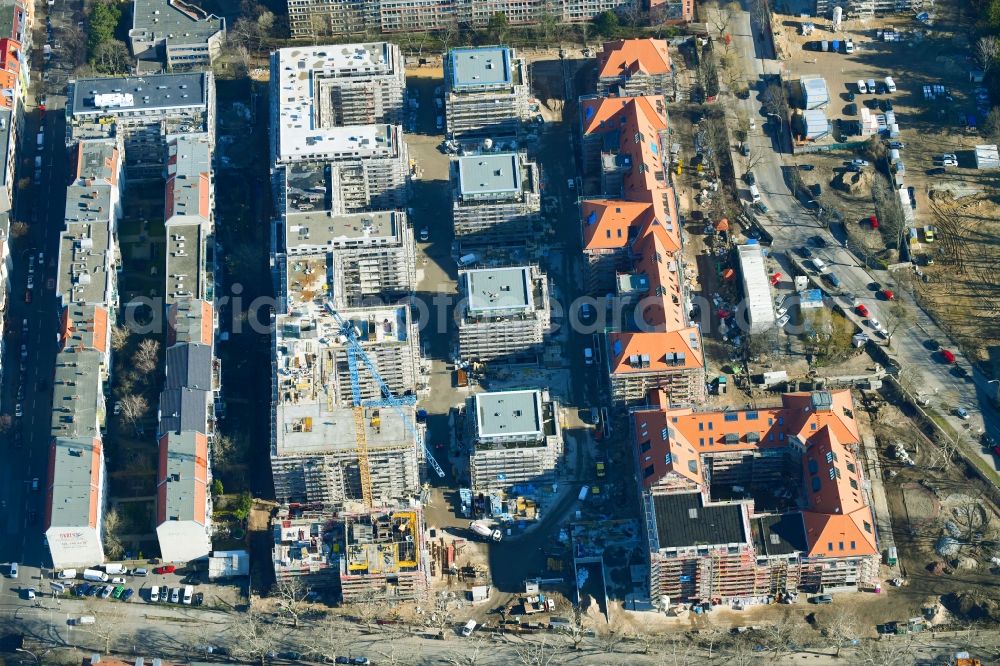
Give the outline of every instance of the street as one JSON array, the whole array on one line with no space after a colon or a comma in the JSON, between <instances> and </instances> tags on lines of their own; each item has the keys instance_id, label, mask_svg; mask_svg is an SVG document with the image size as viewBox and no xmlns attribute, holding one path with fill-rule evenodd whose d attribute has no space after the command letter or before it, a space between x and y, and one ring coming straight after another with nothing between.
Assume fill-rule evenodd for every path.
<instances>
[{"instance_id":1,"label":"street","mask_svg":"<svg viewBox=\"0 0 1000 666\"><path fill-rule=\"evenodd\" d=\"M45 87L60 92L47 95L45 113L39 109L33 94L26 95L24 121L19 151L20 179L29 176L35 156L42 156L41 180L18 192L13 219L28 223L26 235L12 240L13 266L6 327L9 333L2 382L4 413L12 418L11 426L2 437L7 462L0 471L0 501L4 507L0 548L0 561L22 561L40 565L48 555L43 541L52 391L51 387L56 351L58 316L54 289L58 257L58 242L65 211L65 189L68 170L65 137L65 86L72 64L65 61L65 52L55 48L46 70L50 79ZM53 30L76 20L72 9L77 3L60 3L50 9ZM38 149L36 135L43 130L45 143ZM38 82L33 91L42 87L40 70L32 75ZM34 288L28 290L29 262L33 262L30 278ZM36 62L41 62L41 45L35 49ZM38 490L32 490L33 479L38 479ZM18 404L24 416L15 416ZM45 21L40 13L36 20Z\"/></svg>"},{"instance_id":2,"label":"street","mask_svg":"<svg viewBox=\"0 0 1000 666\"><path fill-rule=\"evenodd\" d=\"M866 270L852 253L843 246L845 241L820 223L819 219L799 201L787 185L787 170L797 168L794 155L787 151L789 142L787 123L782 123L780 132L765 132L763 125L769 118L760 98L765 86L763 77L782 74L782 63L775 59L768 40L751 18L750 12L745 10L734 19L733 44L751 88L750 99L729 98L731 103L757 121L759 129L749 135L751 150L774 151L774 159L762 159L754 168L757 185L770 212L758 217L773 237L772 252L786 274L793 274L792 258L795 248L807 246L835 272L842 282L842 290L865 300L873 317L885 320L883 313L885 302L876 300L871 284L888 285L896 283L890 272ZM899 327L885 351L899 366L913 372L912 385L918 387L921 394L931 396L937 413L957 433L969 432L970 437L962 439L962 448L966 455L980 458L990 470L998 469L994 456L979 445L979 434L984 427L996 435L1000 426L1000 416L989 398L989 382L948 340L947 336L905 290L895 289L896 297L904 302L912 314L912 323ZM958 367L968 370L969 378L958 376L952 365L938 362L926 344L935 341L955 352ZM967 409L971 417L964 421L950 412L959 407ZM824 248L817 247L809 240L817 235L827 242Z\"/></svg>"}]
</instances>

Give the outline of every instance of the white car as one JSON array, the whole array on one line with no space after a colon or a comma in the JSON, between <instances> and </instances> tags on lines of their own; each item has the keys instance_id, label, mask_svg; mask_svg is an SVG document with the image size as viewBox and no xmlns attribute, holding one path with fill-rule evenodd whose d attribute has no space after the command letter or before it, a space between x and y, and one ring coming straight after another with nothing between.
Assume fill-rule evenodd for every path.
<instances>
[{"instance_id":1,"label":"white car","mask_svg":"<svg viewBox=\"0 0 1000 666\"><path fill-rule=\"evenodd\" d=\"M567 186L570 190L574 190L576 186L575 179L571 178L567 180Z\"/></svg>"},{"instance_id":2,"label":"white car","mask_svg":"<svg viewBox=\"0 0 1000 666\"><path fill-rule=\"evenodd\" d=\"M868 322L871 328L876 331L881 331L882 327L881 323L875 318L870 318Z\"/></svg>"},{"instance_id":3,"label":"white car","mask_svg":"<svg viewBox=\"0 0 1000 666\"><path fill-rule=\"evenodd\" d=\"M950 158L946 158L942 161L943 166L958 166L958 161Z\"/></svg>"},{"instance_id":4,"label":"white car","mask_svg":"<svg viewBox=\"0 0 1000 666\"><path fill-rule=\"evenodd\" d=\"M180 588L172 588L170 596L170 603L179 603L180 599L180 595L181 591Z\"/></svg>"},{"instance_id":5,"label":"white car","mask_svg":"<svg viewBox=\"0 0 1000 666\"><path fill-rule=\"evenodd\" d=\"M776 323L778 327L783 327L789 322L790 318L789 314L784 314L778 319Z\"/></svg>"},{"instance_id":6,"label":"white car","mask_svg":"<svg viewBox=\"0 0 1000 666\"><path fill-rule=\"evenodd\" d=\"M869 162L863 159L853 159L850 164L854 166L861 167L865 167L869 166Z\"/></svg>"},{"instance_id":7,"label":"white car","mask_svg":"<svg viewBox=\"0 0 1000 666\"><path fill-rule=\"evenodd\" d=\"M111 583L116 585L121 584L125 584L127 580L123 577L115 577L111 579Z\"/></svg>"},{"instance_id":8,"label":"white car","mask_svg":"<svg viewBox=\"0 0 1000 666\"><path fill-rule=\"evenodd\" d=\"M160 586L152 586L150 589L150 602L158 602L160 595Z\"/></svg>"}]
</instances>

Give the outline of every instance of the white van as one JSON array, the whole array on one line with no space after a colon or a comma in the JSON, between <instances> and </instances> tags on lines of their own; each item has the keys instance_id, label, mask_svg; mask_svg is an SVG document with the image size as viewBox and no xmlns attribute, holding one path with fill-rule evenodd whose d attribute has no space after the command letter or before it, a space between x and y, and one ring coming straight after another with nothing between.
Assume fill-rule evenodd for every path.
<instances>
[{"instance_id":1,"label":"white van","mask_svg":"<svg viewBox=\"0 0 1000 666\"><path fill-rule=\"evenodd\" d=\"M755 204L761 201L760 193L756 185L751 185L749 189L751 200Z\"/></svg>"},{"instance_id":2,"label":"white van","mask_svg":"<svg viewBox=\"0 0 1000 666\"><path fill-rule=\"evenodd\" d=\"M74 625L91 625L95 624L96 620L95 616L81 616L74 621Z\"/></svg>"},{"instance_id":3,"label":"white van","mask_svg":"<svg viewBox=\"0 0 1000 666\"><path fill-rule=\"evenodd\" d=\"M150 596L149 598L150 602L158 602L160 597L160 586L152 586L150 589Z\"/></svg>"},{"instance_id":4,"label":"white van","mask_svg":"<svg viewBox=\"0 0 1000 666\"><path fill-rule=\"evenodd\" d=\"M861 94L867 94L868 90L864 80L858 79L857 84L858 92Z\"/></svg>"},{"instance_id":5,"label":"white van","mask_svg":"<svg viewBox=\"0 0 1000 666\"><path fill-rule=\"evenodd\" d=\"M593 349L587 346L584 350L584 357L586 365L592 365L594 361L594 356Z\"/></svg>"},{"instance_id":6,"label":"white van","mask_svg":"<svg viewBox=\"0 0 1000 666\"><path fill-rule=\"evenodd\" d=\"M817 272L821 272L825 271L827 267L825 263L822 259L816 258L815 257L810 260Z\"/></svg>"},{"instance_id":7,"label":"white van","mask_svg":"<svg viewBox=\"0 0 1000 666\"><path fill-rule=\"evenodd\" d=\"M474 620L469 620L462 629L461 632L464 637L469 637L477 626L477 622Z\"/></svg>"},{"instance_id":8,"label":"white van","mask_svg":"<svg viewBox=\"0 0 1000 666\"><path fill-rule=\"evenodd\" d=\"M457 262L459 267L464 267L472 264L478 261L478 258L476 254L470 253L460 257Z\"/></svg>"},{"instance_id":9,"label":"white van","mask_svg":"<svg viewBox=\"0 0 1000 666\"><path fill-rule=\"evenodd\" d=\"M67 569L59 572L57 577L60 579L75 579L77 575L77 571L74 569Z\"/></svg>"},{"instance_id":10,"label":"white van","mask_svg":"<svg viewBox=\"0 0 1000 666\"><path fill-rule=\"evenodd\" d=\"M128 569L124 565L116 563L109 563L104 566L105 571L111 575L128 575Z\"/></svg>"},{"instance_id":11,"label":"white van","mask_svg":"<svg viewBox=\"0 0 1000 666\"><path fill-rule=\"evenodd\" d=\"M887 89L889 93L896 93L896 86L892 77L887 75L884 80Z\"/></svg>"},{"instance_id":12,"label":"white van","mask_svg":"<svg viewBox=\"0 0 1000 666\"><path fill-rule=\"evenodd\" d=\"M193 586L188 585L184 587L183 594L183 603L189 605L192 603L193 595Z\"/></svg>"}]
</instances>

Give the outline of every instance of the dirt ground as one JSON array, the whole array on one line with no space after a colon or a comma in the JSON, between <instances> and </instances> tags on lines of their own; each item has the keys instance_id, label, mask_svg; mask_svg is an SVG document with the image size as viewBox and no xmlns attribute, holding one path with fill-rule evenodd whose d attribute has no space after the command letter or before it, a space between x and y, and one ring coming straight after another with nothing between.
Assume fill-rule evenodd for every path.
<instances>
[{"instance_id":1,"label":"dirt ground","mask_svg":"<svg viewBox=\"0 0 1000 666\"><path fill-rule=\"evenodd\" d=\"M901 157L905 165L905 185L911 189L916 203L913 226L920 230L910 252L920 263L932 258L935 265L924 268L929 281L916 284L922 302L974 360L1000 365L996 352L1000 345L1000 290L994 269L999 253L994 239L1000 234L1000 184L995 170L980 171L975 168L974 146L989 141L966 124L971 114L981 126L985 118L976 107L975 84L970 81L970 26L963 1L947 0L935 4L935 24L929 28L906 16L845 21L837 33L832 32L829 19L782 17L778 41L787 55L784 78L793 82L806 74L823 75L832 99L826 113L831 121L859 118L845 115L849 92L857 93L857 79L881 81L890 74L897 84L896 94L857 95L854 103L860 106L870 99L891 100L900 127ZM835 169L857 155L844 151L796 155L796 163L813 165L815 170L799 172L805 184L818 184L824 189L820 200L841 209L854 245L877 255L886 245L867 225L856 224L874 212L869 181L848 189L834 187ZM852 55L803 49L805 43L852 37L857 49ZM924 85L945 85L950 98L924 99ZM876 30L892 28L904 34L900 42L877 41ZM958 158L959 167L943 167L939 156L953 152ZM817 27L812 35L799 35L802 21L811 20ZM927 225L937 226L937 242L927 242L923 229Z\"/></svg>"}]
</instances>

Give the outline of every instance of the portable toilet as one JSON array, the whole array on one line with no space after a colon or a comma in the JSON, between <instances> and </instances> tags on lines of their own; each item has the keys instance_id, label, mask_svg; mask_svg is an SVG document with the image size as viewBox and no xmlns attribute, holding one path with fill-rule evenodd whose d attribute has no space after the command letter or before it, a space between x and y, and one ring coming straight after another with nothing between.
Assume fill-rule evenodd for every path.
<instances>
[{"instance_id":1,"label":"portable toilet","mask_svg":"<svg viewBox=\"0 0 1000 666\"><path fill-rule=\"evenodd\" d=\"M831 52L839 52L840 42L839 40L832 40L831 45Z\"/></svg>"},{"instance_id":2,"label":"portable toilet","mask_svg":"<svg viewBox=\"0 0 1000 666\"><path fill-rule=\"evenodd\" d=\"M898 557L897 550L895 546L894 546L887 549L887 553L886 562L889 566L895 566L898 561Z\"/></svg>"}]
</instances>

